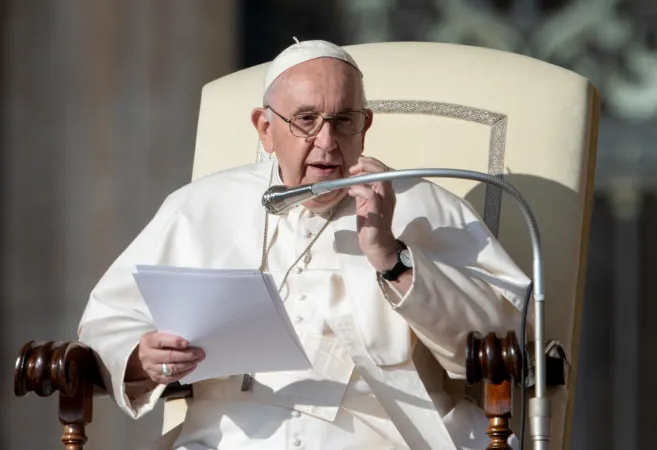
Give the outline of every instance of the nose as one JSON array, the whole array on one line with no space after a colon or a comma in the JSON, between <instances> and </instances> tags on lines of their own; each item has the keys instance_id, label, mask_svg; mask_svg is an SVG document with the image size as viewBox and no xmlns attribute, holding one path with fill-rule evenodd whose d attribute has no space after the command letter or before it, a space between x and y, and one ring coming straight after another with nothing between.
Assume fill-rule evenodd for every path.
<instances>
[{"instance_id":1,"label":"nose","mask_svg":"<svg viewBox=\"0 0 657 450\"><path fill-rule=\"evenodd\" d=\"M337 135L334 130L332 123L329 121L325 121L322 125L319 131L315 136L315 146L323 150L328 152L333 150L337 148Z\"/></svg>"}]
</instances>

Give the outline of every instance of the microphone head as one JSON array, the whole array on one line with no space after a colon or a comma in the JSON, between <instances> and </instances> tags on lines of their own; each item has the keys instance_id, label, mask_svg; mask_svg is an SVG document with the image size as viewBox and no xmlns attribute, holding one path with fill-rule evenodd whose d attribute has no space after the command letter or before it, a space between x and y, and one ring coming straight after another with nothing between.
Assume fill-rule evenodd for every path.
<instances>
[{"instance_id":1,"label":"microphone head","mask_svg":"<svg viewBox=\"0 0 657 450\"><path fill-rule=\"evenodd\" d=\"M262 204L268 213L276 215L283 214L299 204L311 198L316 195L312 191L312 184L295 187L288 187L280 185L272 186L263 194L262 200Z\"/></svg>"},{"instance_id":2,"label":"microphone head","mask_svg":"<svg viewBox=\"0 0 657 450\"><path fill-rule=\"evenodd\" d=\"M279 205L280 201L277 200L281 194L285 193L287 187L280 185L272 186L267 189L263 195L262 200L262 206L266 209L268 213L276 215L276 214L280 214L279 208L281 206Z\"/></svg>"}]
</instances>

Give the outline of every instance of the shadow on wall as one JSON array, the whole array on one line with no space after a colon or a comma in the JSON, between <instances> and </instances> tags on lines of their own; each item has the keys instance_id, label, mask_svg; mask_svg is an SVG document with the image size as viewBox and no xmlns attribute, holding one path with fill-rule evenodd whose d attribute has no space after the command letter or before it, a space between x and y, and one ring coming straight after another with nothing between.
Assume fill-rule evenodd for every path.
<instances>
[{"instance_id":1,"label":"shadow on wall","mask_svg":"<svg viewBox=\"0 0 657 450\"><path fill-rule=\"evenodd\" d=\"M549 268L551 262L564 258L564 253L579 255L581 249L563 246L575 244L580 235L572 235L580 232L581 226L574 227L582 220L583 201L574 190L555 181L531 175L519 174L505 174L504 179L518 190L529 205L538 223L546 269ZM526 222L517 202L507 194L503 192L499 239L513 258L531 275L531 250L529 233ZM468 192L465 197L483 218L485 197L487 185L480 183ZM559 280L546 280L552 283Z\"/></svg>"},{"instance_id":2,"label":"shadow on wall","mask_svg":"<svg viewBox=\"0 0 657 450\"><path fill-rule=\"evenodd\" d=\"M517 189L530 206L538 224L543 255L545 291L547 303L546 332L548 338L556 338L564 342L570 341L573 326L572 317L567 317L563 310L573 311L574 294L578 288L577 283L579 278L580 262L586 262L586 254L581 255L581 242L584 201L574 190L555 181L531 175L519 174L507 174L503 178ZM533 257L529 232L525 219L516 201L504 192L502 196L502 206L500 214L499 240L510 255L529 277L533 277ZM483 217L486 185L479 183L466 194L465 198Z\"/></svg>"},{"instance_id":3,"label":"shadow on wall","mask_svg":"<svg viewBox=\"0 0 657 450\"><path fill-rule=\"evenodd\" d=\"M530 206L538 224L543 256L546 303L545 332L546 339L556 339L565 345L569 363L573 360L570 343L574 344L579 341L580 323L575 322L581 315L582 296L575 296L584 275L580 270L580 261L586 262L586 254L582 254L581 247L582 226L585 202L577 192L557 182L540 177L522 174L507 174L503 178L515 187ZM518 204L511 196L503 192L498 238L510 255L529 277L533 278L533 258L530 235L525 218ZM567 413L568 396L574 401L574 386L569 386L567 391L563 387L551 391L553 410L553 421L552 442L562 442L570 426L562 427ZM483 216L487 184L479 184L466 194L465 199ZM527 329L531 339L533 329L531 321ZM572 424L573 416L568 420Z\"/></svg>"}]
</instances>

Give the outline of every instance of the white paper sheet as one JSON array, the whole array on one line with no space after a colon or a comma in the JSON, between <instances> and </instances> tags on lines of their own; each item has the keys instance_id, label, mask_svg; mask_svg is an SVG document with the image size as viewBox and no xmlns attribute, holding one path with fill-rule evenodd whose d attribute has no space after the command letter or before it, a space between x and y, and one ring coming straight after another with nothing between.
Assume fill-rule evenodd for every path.
<instances>
[{"instance_id":1,"label":"white paper sheet","mask_svg":"<svg viewBox=\"0 0 657 450\"><path fill-rule=\"evenodd\" d=\"M137 271L133 275L152 315L158 330L185 338L192 346L201 347L207 356L192 372L179 381L185 384L208 379L248 373L303 370L310 369L311 365L290 320L270 274L252 270L233 270L201 269L159 266L137 266Z\"/></svg>"}]
</instances>

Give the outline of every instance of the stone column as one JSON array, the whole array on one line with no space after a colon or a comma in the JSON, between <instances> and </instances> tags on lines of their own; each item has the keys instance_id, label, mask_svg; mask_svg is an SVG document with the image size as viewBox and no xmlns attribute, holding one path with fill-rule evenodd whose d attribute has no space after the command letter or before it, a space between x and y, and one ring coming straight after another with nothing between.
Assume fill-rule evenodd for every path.
<instances>
[{"instance_id":1,"label":"stone column","mask_svg":"<svg viewBox=\"0 0 657 450\"><path fill-rule=\"evenodd\" d=\"M201 87L206 83L238 68L237 1L173 0L10 0L3 2L2 27L3 39L0 95L3 100L3 157L1 163L3 185L2 260L2 303L3 361L10 362L24 341L32 339L75 340L76 328L92 288L107 268L150 219L167 194L190 180ZM5 410L3 445L7 448L61 448L56 398L42 399L35 396L16 400L11 393L11 367L5 366L2 378L2 403ZM88 431L92 450L133 449L160 433L161 409L136 423L127 417L110 400L98 401L94 421Z\"/></svg>"},{"instance_id":2,"label":"stone column","mask_svg":"<svg viewBox=\"0 0 657 450\"><path fill-rule=\"evenodd\" d=\"M639 319L640 347L638 351L641 365L639 374L638 385L640 389L639 408L638 415L639 449L651 449L654 445L654 405L657 398L657 386L655 382L657 375L657 351L655 351L655 342L657 342L657 327L655 323L657 316L657 272L656 268L657 248L657 191L653 181L643 198L641 218L639 229L640 255L639 259L640 299Z\"/></svg>"},{"instance_id":3,"label":"stone column","mask_svg":"<svg viewBox=\"0 0 657 450\"><path fill-rule=\"evenodd\" d=\"M611 331L612 329L612 408L609 415L609 424L612 428L613 448L639 449L639 373L640 363L639 352L640 348L639 267L640 244L639 237L639 216L641 205L641 187L636 177L617 177L612 183L610 193L615 218L614 287L614 298Z\"/></svg>"},{"instance_id":4,"label":"stone column","mask_svg":"<svg viewBox=\"0 0 657 450\"><path fill-rule=\"evenodd\" d=\"M610 425L613 407L611 360L611 349L614 338L611 326L615 299L614 293L616 282L613 276L617 259L615 255L616 246L615 219L612 203L604 191L594 196L587 260L586 286L582 313L577 372L577 378L575 386L575 401L570 448L574 450L611 450L614 427Z\"/></svg>"}]
</instances>

